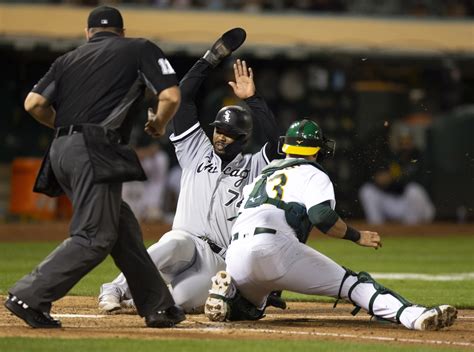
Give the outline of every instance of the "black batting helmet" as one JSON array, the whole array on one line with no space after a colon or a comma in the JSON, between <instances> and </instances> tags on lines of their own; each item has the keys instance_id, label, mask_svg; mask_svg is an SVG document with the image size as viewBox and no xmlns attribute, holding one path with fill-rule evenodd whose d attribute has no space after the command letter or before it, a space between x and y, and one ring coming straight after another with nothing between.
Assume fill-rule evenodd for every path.
<instances>
[{"instance_id":1,"label":"black batting helmet","mask_svg":"<svg viewBox=\"0 0 474 352\"><path fill-rule=\"evenodd\" d=\"M243 139L248 139L252 131L253 125L251 114L248 111L241 107L236 105L232 105L223 107L217 114L214 123L213 121L210 125L221 129L228 132L239 136L243 136Z\"/></svg>"}]
</instances>

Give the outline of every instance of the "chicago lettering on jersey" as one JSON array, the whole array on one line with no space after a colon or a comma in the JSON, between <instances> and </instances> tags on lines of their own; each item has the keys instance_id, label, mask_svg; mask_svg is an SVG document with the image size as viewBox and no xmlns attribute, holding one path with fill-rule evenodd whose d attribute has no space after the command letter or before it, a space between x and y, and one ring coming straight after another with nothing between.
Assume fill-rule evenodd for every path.
<instances>
[{"instance_id":1,"label":"chicago lettering on jersey","mask_svg":"<svg viewBox=\"0 0 474 352\"><path fill-rule=\"evenodd\" d=\"M217 173L218 171L217 165L208 160L209 161L204 161L200 164L199 165L197 169L197 172L200 173L203 171L207 171L209 173Z\"/></svg>"},{"instance_id":2,"label":"chicago lettering on jersey","mask_svg":"<svg viewBox=\"0 0 474 352\"><path fill-rule=\"evenodd\" d=\"M231 167L227 166L223 171L224 174L233 177L237 177L240 179L235 182L234 186L236 187L240 187L241 183L242 185L243 180L247 178L250 170L246 169L232 169Z\"/></svg>"},{"instance_id":3,"label":"chicago lettering on jersey","mask_svg":"<svg viewBox=\"0 0 474 352\"><path fill-rule=\"evenodd\" d=\"M206 171L209 173L218 173L219 171L215 161L212 157L212 152L204 157L205 160L203 162L199 164L197 169L197 173L201 173L202 171Z\"/></svg>"}]
</instances>

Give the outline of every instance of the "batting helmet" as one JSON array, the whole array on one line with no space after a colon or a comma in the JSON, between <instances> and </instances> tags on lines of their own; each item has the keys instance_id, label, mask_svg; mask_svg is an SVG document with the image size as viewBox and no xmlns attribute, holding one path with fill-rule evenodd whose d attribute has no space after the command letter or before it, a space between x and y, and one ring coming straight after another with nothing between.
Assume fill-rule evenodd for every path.
<instances>
[{"instance_id":1,"label":"batting helmet","mask_svg":"<svg viewBox=\"0 0 474 352\"><path fill-rule=\"evenodd\" d=\"M320 127L313 121L306 119L294 122L288 129L286 135L280 137L280 143L282 152L286 154L309 156L317 154L321 151L324 156L331 156L334 154L335 146L335 141L324 138Z\"/></svg>"},{"instance_id":2,"label":"batting helmet","mask_svg":"<svg viewBox=\"0 0 474 352\"><path fill-rule=\"evenodd\" d=\"M245 137L242 139L248 139L252 131L253 125L252 118L249 112L243 108L235 105L223 107L217 114L214 122L209 125L216 127L233 134Z\"/></svg>"}]
</instances>

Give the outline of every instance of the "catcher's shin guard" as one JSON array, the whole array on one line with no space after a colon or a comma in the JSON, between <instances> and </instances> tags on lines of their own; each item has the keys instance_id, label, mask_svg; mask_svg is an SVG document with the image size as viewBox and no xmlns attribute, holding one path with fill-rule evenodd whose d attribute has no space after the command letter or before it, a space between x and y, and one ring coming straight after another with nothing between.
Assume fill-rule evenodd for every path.
<instances>
[{"instance_id":1,"label":"catcher's shin guard","mask_svg":"<svg viewBox=\"0 0 474 352\"><path fill-rule=\"evenodd\" d=\"M366 272L361 272L357 274L350 270L346 269L346 274L342 280L339 292L339 298L347 298L356 306L351 314L356 315L362 307L367 310L369 314L379 319L401 324L411 329L413 328L413 322L425 311L425 307L417 306L412 303L397 293L385 287L376 281Z\"/></svg>"}]
</instances>

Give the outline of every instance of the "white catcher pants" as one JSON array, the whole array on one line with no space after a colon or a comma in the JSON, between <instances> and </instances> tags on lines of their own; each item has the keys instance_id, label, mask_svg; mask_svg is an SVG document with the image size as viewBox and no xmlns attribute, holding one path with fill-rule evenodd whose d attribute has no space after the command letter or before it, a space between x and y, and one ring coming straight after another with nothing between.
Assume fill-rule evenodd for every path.
<instances>
[{"instance_id":1,"label":"white catcher pants","mask_svg":"<svg viewBox=\"0 0 474 352\"><path fill-rule=\"evenodd\" d=\"M264 308L267 295L274 290L287 290L304 294L337 297L341 283L346 272L343 268L331 259L308 246L301 243L293 235L278 234L260 234L233 241L227 251L226 258L227 270L242 295L258 307ZM379 294L375 300L373 306L374 315L386 319L394 321L397 313L403 304L391 294ZM369 301L376 292L373 283L359 283L353 290L351 297L353 302L366 310L369 310ZM415 320L424 312L425 308L420 306L405 308L400 318L400 322L410 329ZM349 290L358 278L354 276L349 276L345 281L341 290L341 298L347 299Z\"/></svg>"}]
</instances>

